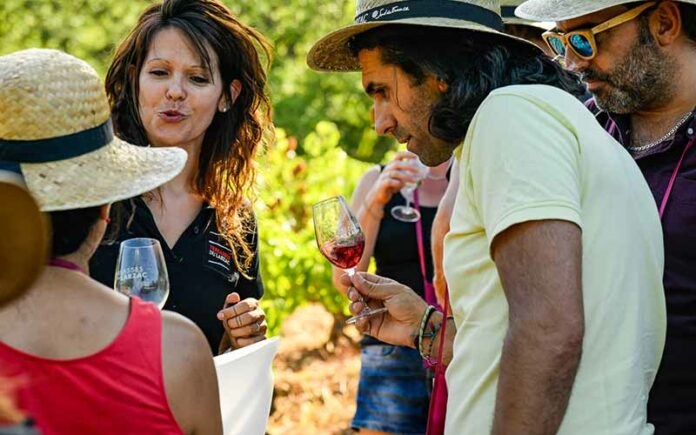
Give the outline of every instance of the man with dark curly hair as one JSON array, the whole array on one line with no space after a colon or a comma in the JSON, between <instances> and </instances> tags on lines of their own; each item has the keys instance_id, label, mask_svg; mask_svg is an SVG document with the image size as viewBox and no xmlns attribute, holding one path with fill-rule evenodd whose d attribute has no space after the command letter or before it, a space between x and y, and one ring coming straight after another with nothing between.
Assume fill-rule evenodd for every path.
<instances>
[{"instance_id":1,"label":"man with dark curly hair","mask_svg":"<svg viewBox=\"0 0 696 435\"><path fill-rule=\"evenodd\" d=\"M646 421L646 401L664 346L666 315L662 285L663 253L659 218L649 189L632 159L601 127L574 95L585 92L581 83L532 44L504 33L497 0L437 0L427 1L359 0L355 23L331 33L315 44L307 57L311 68L327 71L361 71L363 88L372 98L376 133L393 136L429 166L436 166L455 154L459 161L459 189L443 259L454 319L449 321L407 287L388 279L362 273L343 277L354 314L365 308L358 294L368 297L366 303L389 311L357 321L358 329L389 343L414 347L431 363L438 354L442 328L446 324L442 363L447 365L448 392L446 434L577 434L648 435L654 430Z\"/></svg>"}]
</instances>

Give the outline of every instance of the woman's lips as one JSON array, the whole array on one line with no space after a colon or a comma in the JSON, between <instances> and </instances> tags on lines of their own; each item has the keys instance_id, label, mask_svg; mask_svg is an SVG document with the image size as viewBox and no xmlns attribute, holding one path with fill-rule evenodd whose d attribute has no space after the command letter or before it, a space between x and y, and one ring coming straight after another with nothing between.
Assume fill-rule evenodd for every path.
<instances>
[{"instance_id":1,"label":"woman's lips","mask_svg":"<svg viewBox=\"0 0 696 435\"><path fill-rule=\"evenodd\" d=\"M177 111L163 111L165 112L160 112L159 111L158 116L166 122L170 122L173 123L178 122L187 117L183 114Z\"/></svg>"}]
</instances>

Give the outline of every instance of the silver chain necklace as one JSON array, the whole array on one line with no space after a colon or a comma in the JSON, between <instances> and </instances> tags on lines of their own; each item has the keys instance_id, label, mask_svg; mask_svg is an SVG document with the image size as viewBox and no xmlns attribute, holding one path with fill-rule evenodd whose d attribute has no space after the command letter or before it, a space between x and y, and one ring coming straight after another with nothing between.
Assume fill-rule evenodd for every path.
<instances>
[{"instance_id":1,"label":"silver chain necklace","mask_svg":"<svg viewBox=\"0 0 696 435\"><path fill-rule=\"evenodd\" d=\"M644 145L636 146L627 146L626 149L631 152L636 153L642 152L651 149L664 142L676 134L677 130L690 118L693 112L691 110L669 130L665 135L653 142Z\"/></svg>"}]
</instances>

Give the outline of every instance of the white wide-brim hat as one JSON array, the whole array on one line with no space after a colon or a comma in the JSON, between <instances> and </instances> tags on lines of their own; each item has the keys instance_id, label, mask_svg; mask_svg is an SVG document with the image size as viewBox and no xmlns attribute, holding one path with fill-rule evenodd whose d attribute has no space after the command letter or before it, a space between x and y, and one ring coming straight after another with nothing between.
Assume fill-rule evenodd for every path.
<instances>
[{"instance_id":1,"label":"white wide-brim hat","mask_svg":"<svg viewBox=\"0 0 696 435\"><path fill-rule=\"evenodd\" d=\"M17 174L7 171L0 171L0 306L22 295L31 285L40 274L46 263L48 247L48 231L46 222L36 203Z\"/></svg>"},{"instance_id":2,"label":"white wide-brim hat","mask_svg":"<svg viewBox=\"0 0 696 435\"><path fill-rule=\"evenodd\" d=\"M616 6L632 3L636 0L593 0L589 1L581 0L528 0L523 3L516 9L515 14L519 17L531 20L558 22L576 18ZM675 0L680 2L696 5L696 0Z\"/></svg>"},{"instance_id":3,"label":"white wide-brim hat","mask_svg":"<svg viewBox=\"0 0 696 435\"><path fill-rule=\"evenodd\" d=\"M501 10L501 15L504 23L507 24L531 26L543 30L549 30L555 26L555 22L546 22L530 20L518 17L515 14L516 8L526 0L500 0Z\"/></svg>"},{"instance_id":4,"label":"white wide-brim hat","mask_svg":"<svg viewBox=\"0 0 696 435\"><path fill-rule=\"evenodd\" d=\"M310 50L307 57L307 63L310 68L320 71L360 71L359 61L350 50L349 43L354 36L374 28L392 24L400 24L461 29L498 35L508 41L538 50L540 49L528 41L504 33L499 0L357 0L356 11L354 22L321 38Z\"/></svg>"},{"instance_id":5,"label":"white wide-brim hat","mask_svg":"<svg viewBox=\"0 0 696 435\"><path fill-rule=\"evenodd\" d=\"M0 57L0 168L5 169L14 164L15 170L23 175L28 189L44 212L84 208L102 205L129 198L154 189L177 175L184 167L187 155L183 149L142 147L126 143L113 135L108 101L102 84L95 70L83 61L58 50L28 49Z\"/></svg>"}]
</instances>

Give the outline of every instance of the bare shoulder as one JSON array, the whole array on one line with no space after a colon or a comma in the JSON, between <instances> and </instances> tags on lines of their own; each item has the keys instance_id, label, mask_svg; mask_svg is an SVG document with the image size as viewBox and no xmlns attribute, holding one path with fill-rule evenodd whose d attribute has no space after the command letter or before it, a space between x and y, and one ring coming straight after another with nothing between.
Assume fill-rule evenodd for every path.
<instances>
[{"instance_id":1,"label":"bare shoulder","mask_svg":"<svg viewBox=\"0 0 696 435\"><path fill-rule=\"evenodd\" d=\"M163 353L165 356L169 353L179 356L188 355L185 359L188 364L192 363L196 360L206 361L213 357L203 332L189 319L177 313L169 311L162 311L162 337Z\"/></svg>"},{"instance_id":2,"label":"bare shoulder","mask_svg":"<svg viewBox=\"0 0 696 435\"><path fill-rule=\"evenodd\" d=\"M364 183L371 183L375 181L379 176L382 170L379 165L373 165L364 173L358 182L359 184Z\"/></svg>"},{"instance_id":3,"label":"bare shoulder","mask_svg":"<svg viewBox=\"0 0 696 435\"><path fill-rule=\"evenodd\" d=\"M373 165L362 175L357 184L352 197L352 202L354 205L358 204L362 204L367 194L376 182L380 175L382 168L378 165Z\"/></svg>"},{"instance_id":4,"label":"bare shoulder","mask_svg":"<svg viewBox=\"0 0 696 435\"><path fill-rule=\"evenodd\" d=\"M217 381L212 352L205 337L199 328L188 319L176 313L163 310L162 315L162 360L165 388L172 412L183 431L188 434L207 433L213 434L221 433L221 422Z\"/></svg>"}]
</instances>

